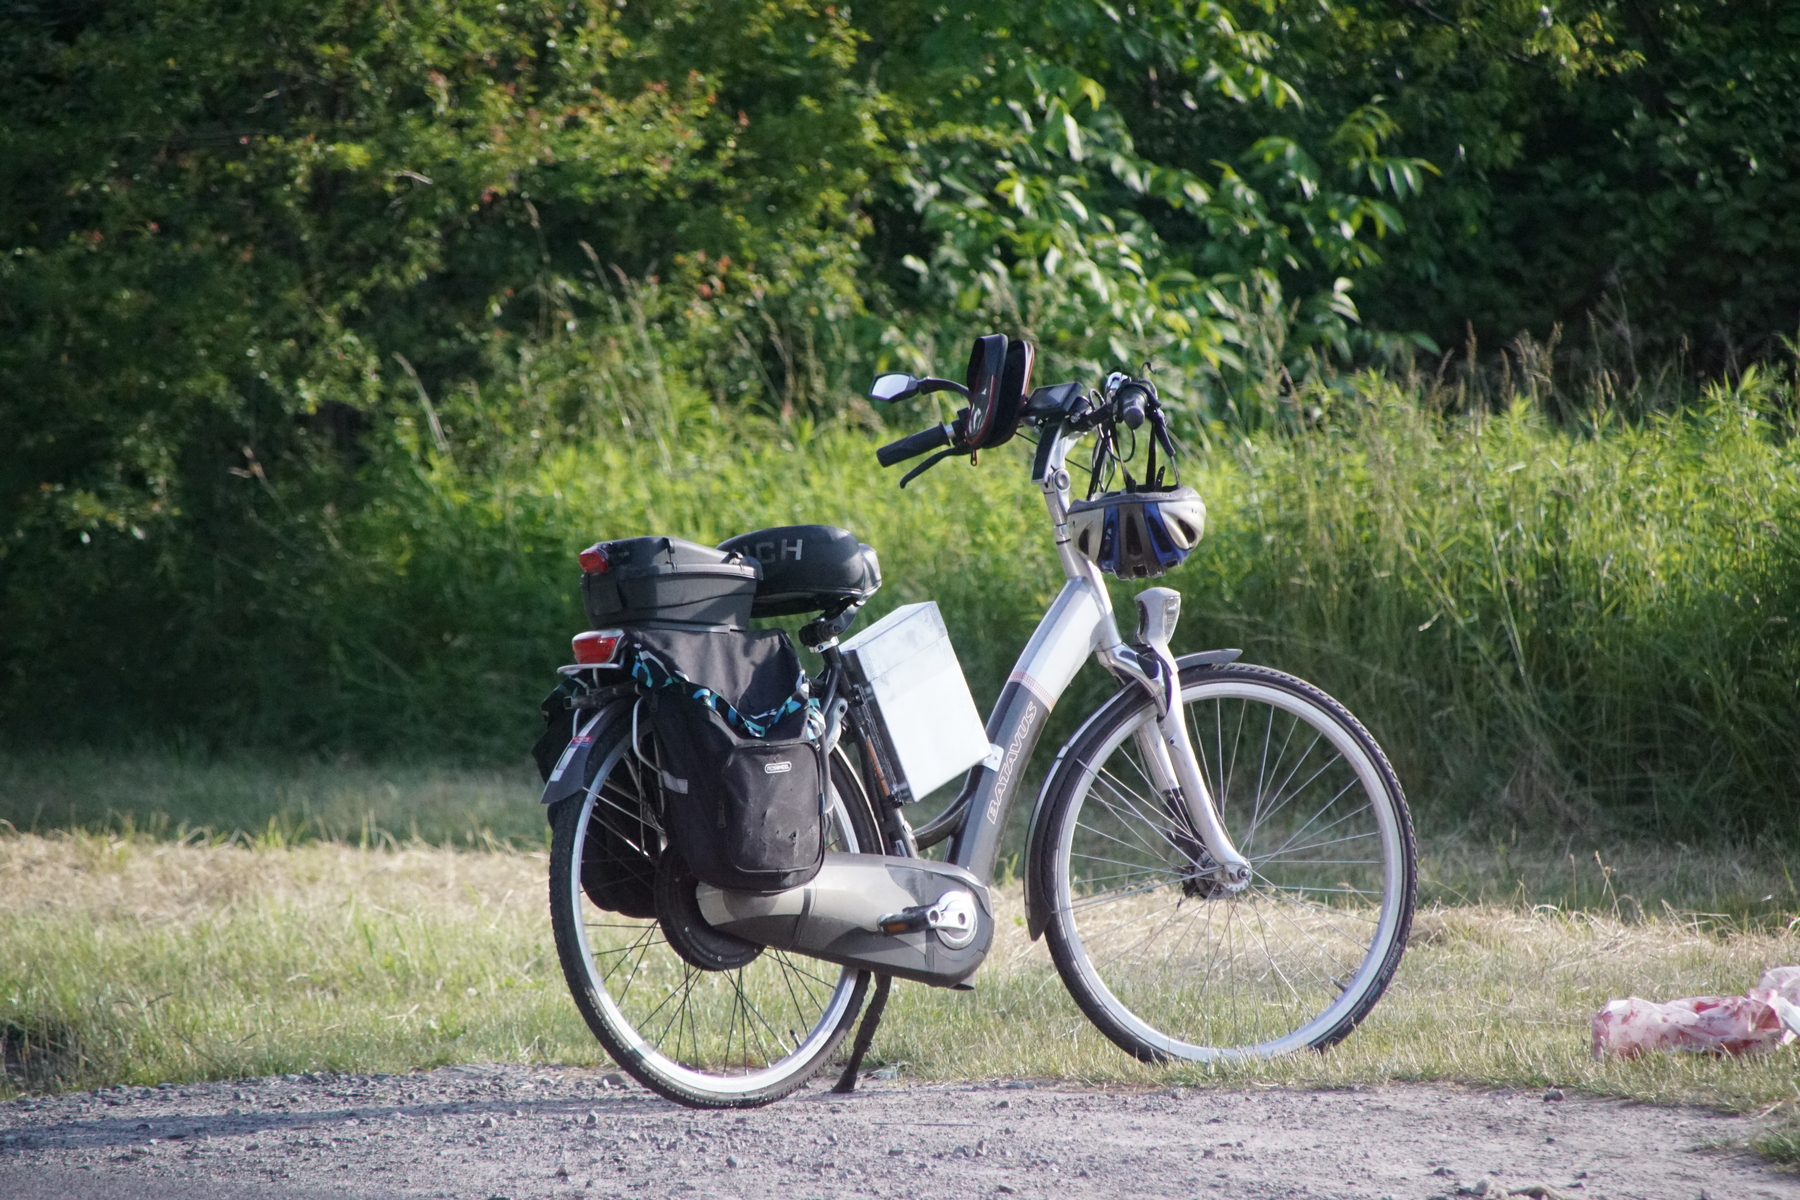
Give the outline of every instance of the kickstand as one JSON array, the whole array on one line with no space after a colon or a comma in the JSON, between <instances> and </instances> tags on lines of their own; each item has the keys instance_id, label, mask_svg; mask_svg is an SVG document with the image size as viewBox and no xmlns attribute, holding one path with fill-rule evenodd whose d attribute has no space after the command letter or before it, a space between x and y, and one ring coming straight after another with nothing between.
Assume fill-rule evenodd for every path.
<instances>
[{"instance_id":1,"label":"kickstand","mask_svg":"<svg viewBox=\"0 0 1800 1200\"><path fill-rule=\"evenodd\" d=\"M878 973L875 977L874 991L863 1017L852 1047L852 1051L846 1067L832 1091L836 1093L849 1093L854 1091L862 1063L879 1025L891 987L892 976Z\"/></svg>"}]
</instances>

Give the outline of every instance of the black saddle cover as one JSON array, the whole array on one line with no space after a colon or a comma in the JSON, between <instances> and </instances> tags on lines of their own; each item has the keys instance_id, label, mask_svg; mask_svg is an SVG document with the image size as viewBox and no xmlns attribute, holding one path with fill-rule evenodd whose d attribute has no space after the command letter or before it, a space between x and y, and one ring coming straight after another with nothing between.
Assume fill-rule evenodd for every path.
<instances>
[{"instance_id":1,"label":"black saddle cover","mask_svg":"<svg viewBox=\"0 0 1800 1200\"><path fill-rule=\"evenodd\" d=\"M718 550L756 562L761 567L751 615L758 617L834 611L866 601L881 585L880 563L874 550L845 529L817 524L775 527L738 535L720 544Z\"/></svg>"}]
</instances>

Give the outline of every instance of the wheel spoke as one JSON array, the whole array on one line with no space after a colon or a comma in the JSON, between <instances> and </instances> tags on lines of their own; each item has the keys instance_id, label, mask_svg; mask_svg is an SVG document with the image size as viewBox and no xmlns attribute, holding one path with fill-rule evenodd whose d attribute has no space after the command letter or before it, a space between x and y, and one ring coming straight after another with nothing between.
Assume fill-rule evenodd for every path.
<instances>
[{"instance_id":1,"label":"wheel spoke","mask_svg":"<svg viewBox=\"0 0 1800 1200\"><path fill-rule=\"evenodd\" d=\"M1346 835L1345 837L1310 843L1300 846L1287 846L1273 853L1297 853L1368 838L1380 837L1379 831L1371 829L1358 833ZM1276 861L1272 854L1255 861ZM1309 862L1321 862L1325 860L1305 859Z\"/></svg>"},{"instance_id":2,"label":"wheel spoke","mask_svg":"<svg viewBox=\"0 0 1800 1200\"><path fill-rule=\"evenodd\" d=\"M585 795L567 803L583 807L553 815L553 879L566 880L551 891L559 948L573 987L600 994L601 1004L583 1011L617 1062L659 1091L688 1102L736 1102L735 1097L773 1098L797 1086L820 1067L854 1016L866 975L768 948L726 971L705 970L684 959L664 933L662 920L625 918L595 903L654 874L665 845L655 773L626 747L618 754L597 743L590 762L610 761L606 776L588 780ZM836 793L827 811L826 845L853 854L875 840L866 816L852 817L850 806ZM579 969L571 965L566 946L568 937L580 937ZM643 750L656 755L654 732L642 729ZM847 767L833 763L834 788ZM579 883L569 877L597 871Z\"/></svg>"},{"instance_id":3,"label":"wheel spoke","mask_svg":"<svg viewBox=\"0 0 1800 1200\"><path fill-rule=\"evenodd\" d=\"M1284 798L1267 809L1258 828L1265 824L1290 803L1293 798L1301 793L1338 759L1329 759L1310 775L1307 779ZM1317 735L1276 790L1275 794L1278 798L1287 788L1293 777L1304 765L1323 736L1323 733Z\"/></svg>"},{"instance_id":4,"label":"wheel spoke","mask_svg":"<svg viewBox=\"0 0 1800 1200\"><path fill-rule=\"evenodd\" d=\"M1179 882L1179 877L1171 874L1169 878L1157 880L1133 886L1123 886L1096 893L1085 893L1079 901L1070 904L1070 911L1093 907L1099 904L1148 892L1167 885L1172 882Z\"/></svg>"},{"instance_id":5,"label":"wheel spoke","mask_svg":"<svg viewBox=\"0 0 1800 1200\"><path fill-rule=\"evenodd\" d=\"M1329 799L1302 825L1291 833L1288 838L1274 853L1280 853L1288 848L1294 840L1307 832L1318 819L1353 787L1357 786L1359 781L1353 777L1348 783ZM1345 821L1355 818L1361 810L1354 808L1319 829L1320 833L1328 832Z\"/></svg>"},{"instance_id":6,"label":"wheel spoke","mask_svg":"<svg viewBox=\"0 0 1800 1200\"><path fill-rule=\"evenodd\" d=\"M1176 843L1163 832L1160 822L1152 823L1146 820L1153 811L1140 802L1147 800L1121 785L1112 774L1103 770L1096 772L1113 797L1131 811L1128 815L1105 797L1097 797L1117 819L1121 827L1133 834L1145 826L1166 846L1178 854L1182 853ZM1148 853L1156 853L1155 847L1141 840L1138 845Z\"/></svg>"},{"instance_id":7,"label":"wheel spoke","mask_svg":"<svg viewBox=\"0 0 1800 1200\"><path fill-rule=\"evenodd\" d=\"M1206 668L1204 682L1184 687L1184 718L1202 775L1214 788L1219 815L1253 868L1249 884L1236 892L1195 870L1200 843L1178 812L1168 812L1140 759L1136 733L1150 716L1149 703L1118 712L1071 748L1069 781L1053 794L1048 818L1055 850L1050 948L1060 971L1104 1032L1136 1054L1209 1058L1225 1053L1262 1054L1329 1042L1349 1030L1386 986L1389 971L1370 973L1360 964L1397 961L1385 941L1406 924L1389 918L1411 904L1413 863L1406 814L1397 783L1352 718L1307 686L1259 667Z\"/></svg>"},{"instance_id":8,"label":"wheel spoke","mask_svg":"<svg viewBox=\"0 0 1800 1200\"><path fill-rule=\"evenodd\" d=\"M1252 813L1242 853L1247 856L1252 852L1264 818L1264 803L1268 795L1260 778ZM1295 730L1301 724L1290 716L1282 744L1275 757L1277 768L1284 761ZM1271 705L1269 717L1269 728L1273 728L1274 709ZM1286 778L1291 780L1291 772Z\"/></svg>"}]
</instances>

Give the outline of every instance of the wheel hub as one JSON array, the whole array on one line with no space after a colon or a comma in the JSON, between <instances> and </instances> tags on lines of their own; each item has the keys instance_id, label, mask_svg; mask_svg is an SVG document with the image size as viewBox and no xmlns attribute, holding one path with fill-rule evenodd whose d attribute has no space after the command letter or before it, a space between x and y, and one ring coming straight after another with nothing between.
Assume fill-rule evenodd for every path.
<instances>
[{"instance_id":1,"label":"wheel hub","mask_svg":"<svg viewBox=\"0 0 1800 1200\"><path fill-rule=\"evenodd\" d=\"M727 971L741 969L755 960L764 951L761 945L715 929L706 922L699 908L696 893L698 882L680 855L671 848L660 857L655 882L655 897L658 921L668 943L684 961L704 971Z\"/></svg>"},{"instance_id":2,"label":"wheel hub","mask_svg":"<svg viewBox=\"0 0 1800 1200\"><path fill-rule=\"evenodd\" d=\"M1216 899L1231 896L1242 890L1243 884L1236 884L1224 878L1217 864L1205 847L1193 839L1181 835L1178 840L1187 844L1180 846L1188 858L1189 866L1181 881L1183 891L1186 896L1202 899Z\"/></svg>"},{"instance_id":3,"label":"wheel hub","mask_svg":"<svg viewBox=\"0 0 1800 1200\"><path fill-rule=\"evenodd\" d=\"M1201 899L1216 899L1237 895L1246 889L1250 881L1250 872L1242 867L1232 873L1222 868L1197 835L1192 831L1179 797L1171 794L1164 797L1165 806L1172 823L1170 831L1171 841L1187 862L1180 881L1185 896Z\"/></svg>"}]
</instances>

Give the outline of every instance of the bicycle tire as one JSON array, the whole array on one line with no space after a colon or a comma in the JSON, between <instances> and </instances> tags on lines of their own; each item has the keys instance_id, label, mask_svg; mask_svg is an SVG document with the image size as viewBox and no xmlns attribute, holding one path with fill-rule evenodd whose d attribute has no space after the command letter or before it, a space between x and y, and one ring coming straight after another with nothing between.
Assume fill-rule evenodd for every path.
<instances>
[{"instance_id":1,"label":"bicycle tire","mask_svg":"<svg viewBox=\"0 0 1800 1200\"><path fill-rule=\"evenodd\" d=\"M1081 1010L1116 1044L1139 1059L1212 1061L1264 1057L1336 1044L1365 1018L1390 984L1404 953L1416 896L1416 849L1402 787L1372 735L1336 700L1298 678L1255 665L1189 665L1181 669L1182 701L1197 758L1237 848L1253 864L1251 883L1235 896L1202 878L1211 861L1148 783L1136 734L1155 718L1149 697L1123 691L1095 714L1066 746L1047 798L1045 834L1030 865L1037 893L1051 906L1045 931L1056 967Z\"/></svg>"},{"instance_id":2,"label":"bicycle tire","mask_svg":"<svg viewBox=\"0 0 1800 1200\"><path fill-rule=\"evenodd\" d=\"M592 823L620 810L636 821L652 793L644 786L651 769L633 751L629 721L594 746L584 793L560 802L551 814L550 910L559 960L579 1012L614 1062L655 1093L692 1108L734 1108L766 1105L801 1087L826 1065L858 1015L867 992L870 974L767 948L736 970L700 970L676 951L656 918L632 918L598 908L583 885L583 855ZM840 752L834 753L830 848L851 851L880 845L860 786ZM665 845L634 847L647 858L661 860ZM652 732L641 734L654 756Z\"/></svg>"}]
</instances>

